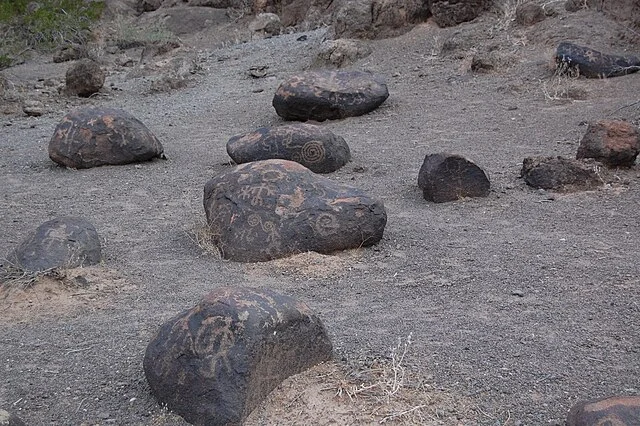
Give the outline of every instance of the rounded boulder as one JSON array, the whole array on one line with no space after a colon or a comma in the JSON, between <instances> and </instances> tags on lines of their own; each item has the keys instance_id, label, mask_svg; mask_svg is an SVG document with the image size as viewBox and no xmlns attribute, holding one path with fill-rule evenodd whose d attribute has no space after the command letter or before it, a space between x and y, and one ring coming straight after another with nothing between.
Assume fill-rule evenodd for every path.
<instances>
[{"instance_id":1,"label":"rounded boulder","mask_svg":"<svg viewBox=\"0 0 640 426\"><path fill-rule=\"evenodd\" d=\"M381 77L368 72L356 71L311 71L292 76L278 87L272 103L278 115L287 120L295 120L304 121L308 120L323 121L329 119L338 119L362 115L372 111L378 107L388 98L389 94L385 80Z\"/></svg>"},{"instance_id":2,"label":"rounded boulder","mask_svg":"<svg viewBox=\"0 0 640 426\"><path fill-rule=\"evenodd\" d=\"M213 240L224 258L244 262L254 262L265 261L310 251L326 254L336 251L373 245L379 241L382 237L387 218L383 203L367 195L357 188L337 183L314 173L300 164L286 160L265 160L241 165L228 172L215 177L206 183L204 193L204 208Z\"/></svg>"},{"instance_id":3,"label":"rounded boulder","mask_svg":"<svg viewBox=\"0 0 640 426\"><path fill-rule=\"evenodd\" d=\"M351 157L349 147L343 138L320 126L303 123L297 123L270 128L263 127L251 132L232 137L227 144L227 152L234 161L239 164L255 161L271 159L281 159L294 161L301 164L316 173L328 173L336 171L347 163Z\"/></svg>"},{"instance_id":4,"label":"rounded boulder","mask_svg":"<svg viewBox=\"0 0 640 426\"><path fill-rule=\"evenodd\" d=\"M640 424L640 396L616 396L612 397L602 398L579 402L570 409L566 422L566 426L594 426L598 425L625 426L636 426Z\"/></svg>"},{"instance_id":5,"label":"rounded boulder","mask_svg":"<svg viewBox=\"0 0 640 426\"><path fill-rule=\"evenodd\" d=\"M266 289L222 287L208 294L194 307L182 313L165 323L147 347L143 364L146 377L152 392L158 401L193 425L239 425L284 379L332 358L332 345L320 320L304 303Z\"/></svg>"},{"instance_id":6,"label":"rounded boulder","mask_svg":"<svg viewBox=\"0 0 640 426\"><path fill-rule=\"evenodd\" d=\"M490 191L490 182L484 170L469 160L459 155L443 153L426 155L418 176L418 185L423 191L423 195L426 200L439 203L453 201L467 197L486 197Z\"/></svg>"},{"instance_id":7,"label":"rounded boulder","mask_svg":"<svg viewBox=\"0 0 640 426\"><path fill-rule=\"evenodd\" d=\"M108 165L120 165L151 160L155 158L164 158L162 145L153 133L140 121L125 111L119 109L102 107L90 107L73 111L64 116L56 128L49 144L49 156L55 162L63 166L80 169Z\"/></svg>"}]
</instances>

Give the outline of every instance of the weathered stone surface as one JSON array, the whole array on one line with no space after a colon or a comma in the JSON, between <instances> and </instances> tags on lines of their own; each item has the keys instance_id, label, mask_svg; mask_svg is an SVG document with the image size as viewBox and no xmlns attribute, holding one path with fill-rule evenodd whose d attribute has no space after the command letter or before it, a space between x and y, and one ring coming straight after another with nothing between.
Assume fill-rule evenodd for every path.
<instances>
[{"instance_id":1,"label":"weathered stone surface","mask_svg":"<svg viewBox=\"0 0 640 426\"><path fill-rule=\"evenodd\" d=\"M602 120L589 124L587 131L580 143L577 153L576 159L587 158L592 158L605 164L610 167L631 167L635 162L636 158L640 152L640 133L637 127L628 122L619 120Z\"/></svg>"},{"instance_id":2,"label":"weathered stone surface","mask_svg":"<svg viewBox=\"0 0 640 426\"><path fill-rule=\"evenodd\" d=\"M337 119L365 114L375 109L383 103L389 95L386 83L382 77L367 72L355 71L312 71L292 76L280 85L273 99L273 105L278 115L288 120L310 120L323 121L329 119Z\"/></svg>"},{"instance_id":3,"label":"weathered stone surface","mask_svg":"<svg viewBox=\"0 0 640 426\"><path fill-rule=\"evenodd\" d=\"M100 67L98 63L85 57L69 67L66 73L66 83L65 92L69 95L76 95L82 97L88 97L98 92L103 87L105 79L105 74Z\"/></svg>"},{"instance_id":4,"label":"weathered stone surface","mask_svg":"<svg viewBox=\"0 0 640 426\"><path fill-rule=\"evenodd\" d=\"M488 195L490 190L490 182L485 172L471 161L461 156L452 154L439 153L427 155L419 172L418 185L423 191L423 196L427 200L439 203L458 200L467 197L484 197Z\"/></svg>"},{"instance_id":5,"label":"weathered stone surface","mask_svg":"<svg viewBox=\"0 0 640 426\"><path fill-rule=\"evenodd\" d=\"M75 110L67 114L58 125L49 144L49 156L55 162L64 166L74 168L87 168L105 165L119 165L150 160L157 157L164 158L162 145L144 124L122 109L94 107Z\"/></svg>"},{"instance_id":6,"label":"weathered stone surface","mask_svg":"<svg viewBox=\"0 0 640 426\"><path fill-rule=\"evenodd\" d=\"M284 27L296 27L305 30L312 29L324 24L325 25L330 23L330 17L337 2L333 0L253 0L252 9L255 14L266 12L273 13L277 13Z\"/></svg>"},{"instance_id":7,"label":"weathered stone surface","mask_svg":"<svg viewBox=\"0 0 640 426\"><path fill-rule=\"evenodd\" d=\"M38 117L44 115L44 105L41 101L37 100L26 100L23 105L23 111L27 116Z\"/></svg>"},{"instance_id":8,"label":"weathered stone surface","mask_svg":"<svg viewBox=\"0 0 640 426\"><path fill-rule=\"evenodd\" d=\"M324 40L320 46L319 51L311 66L313 68L338 68L352 64L357 60L370 55L372 51L370 47L360 40L350 39L339 39L335 40Z\"/></svg>"},{"instance_id":9,"label":"weathered stone surface","mask_svg":"<svg viewBox=\"0 0 640 426\"><path fill-rule=\"evenodd\" d=\"M59 217L42 224L9 255L8 259L14 266L27 271L42 271L54 268L70 268L93 265L101 262L101 250L100 239L94 226L85 219L76 217Z\"/></svg>"},{"instance_id":10,"label":"weathered stone surface","mask_svg":"<svg viewBox=\"0 0 640 426\"><path fill-rule=\"evenodd\" d=\"M249 24L249 28L251 31L260 33L267 36L279 35L283 29L283 26L280 19L278 15L274 13L259 13Z\"/></svg>"},{"instance_id":11,"label":"weathered stone surface","mask_svg":"<svg viewBox=\"0 0 640 426\"><path fill-rule=\"evenodd\" d=\"M546 19L546 15L543 7L536 3L529 2L517 6L516 11L516 23L522 26L531 26Z\"/></svg>"},{"instance_id":12,"label":"weathered stone surface","mask_svg":"<svg viewBox=\"0 0 640 426\"><path fill-rule=\"evenodd\" d=\"M584 76L588 78L604 78L620 76L636 72L640 70L640 57L630 55L626 56L604 54L588 47L579 46L568 42L563 42L558 45L555 57L556 65L559 72L564 73L569 73Z\"/></svg>"},{"instance_id":13,"label":"weathered stone surface","mask_svg":"<svg viewBox=\"0 0 640 426\"><path fill-rule=\"evenodd\" d=\"M5 410L0 409L0 426L25 426L25 424L20 418L13 414Z\"/></svg>"},{"instance_id":14,"label":"weathered stone surface","mask_svg":"<svg viewBox=\"0 0 640 426\"><path fill-rule=\"evenodd\" d=\"M457 25L461 23L470 21L476 18L493 3L491 0L433 0L431 7L431 11L434 20L440 27L449 27Z\"/></svg>"},{"instance_id":15,"label":"weathered stone surface","mask_svg":"<svg viewBox=\"0 0 640 426\"><path fill-rule=\"evenodd\" d=\"M303 123L297 123L270 128L264 127L248 133L232 137L227 144L227 152L234 161L239 164L255 161L271 159L281 159L294 161L301 164L316 173L331 173L343 166L351 159L349 147L343 138L320 126Z\"/></svg>"},{"instance_id":16,"label":"weathered stone surface","mask_svg":"<svg viewBox=\"0 0 640 426\"><path fill-rule=\"evenodd\" d=\"M224 258L244 262L266 261L309 251L327 254L335 251L367 246L377 243L382 237L386 221L386 213L383 203L368 196L358 189L343 185L314 174L300 164L285 160L266 160L241 165L212 179L204 187L204 208L214 239Z\"/></svg>"},{"instance_id":17,"label":"weathered stone surface","mask_svg":"<svg viewBox=\"0 0 640 426\"><path fill-rule=\"evenodd\" d=\"M157 400L194 425L239 425L264 398L287 377L301 372L332 357L332 345L321 322L304 303L266 289L235 288L228 287L217 289L205 296L199 304L165 323L147 347L144 359L144 371L152 391Z\"/></svg>"},{"instance_id":18,"label":"weathered stone surface","mask_svg":"<svg viewBox=\"0 0 640 426\"><path fill-rule=\"evenodd\" d=\"M598 163L591 161L569 159L561 157L530 157L524 159L521 174L527 184L535 188L548 189L562 191L573 191L593 189L604 184L598 173L599 168Z\"/></svg>"},{"instance_id":19,"label":"weathered stone surface","mask_svg":"<svg viewBox=\"0 0 640 426\"><path fill-rule=\"evenodd\" d=\"M66 45L58 48L54 54L53 59L53 63L60 63L83 58L87 56L87 51L86 47L79 45Z\"/></svg>"},{"instance_id":20,"label":"weathered stone surface","mask_svg":"<svg viewBox=\"0 0 640 426\"><path fill-rule=\"evenodd\" d=\"M136 10L138 13L149 12L154 11L161 7L163 3L163 0L138 0L136 6Z\"/></svg>"},{"instance_id":21,"label":"weathered stone surface","mask_svg":"<svg viewBox=\"0 0 640 426\"><path fill-rule=\"evenodd\" d=\"M615 396L613 397L603 398L580 402L573 406L569 412L566 422L566 426L594 426L598 425L623 426L635 426L640 425L640 396Z\"/></svg>"}]
</instances>

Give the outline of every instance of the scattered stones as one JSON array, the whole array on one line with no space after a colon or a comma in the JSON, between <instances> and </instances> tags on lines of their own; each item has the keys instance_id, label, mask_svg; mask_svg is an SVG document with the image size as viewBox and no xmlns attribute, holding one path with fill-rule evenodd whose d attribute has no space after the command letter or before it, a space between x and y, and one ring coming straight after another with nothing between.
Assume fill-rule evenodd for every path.
<instances>
[{"instance_id":1,"label":"scattered stones","mask_svg":"<svg viewBox=\"0 0 640 426\"><path fill-rule=\"evenodd\" d=\"M213 241L219 248L224 258L242 262L255 262L271 260L309 251L327 254L335 251L369 246L378 242L382 237L386 221L386 213L383 203L368 196L358 189L338 183L317 175L298 163L285 160L266 160L241 165L228 172L213 178L204 187L204 206Z\"/></svg>"},{"instance_id":2,"label":"scattered stones","mask_svg":"<svg viewBox=\"0 0 640 426\"><path fill-rule=\"evenodd\" d=\"M249 24L249 28L253 33L258 33L262 36L271 36L278 35L283 31L283 26L278 15L274 13L259 13Z\"/></svg>"},{"instance_id":3,"label":"scattered stones","mask_svg":"<svg viewBox=\"0 0 640 426\"><path fill-rule=\"evenodd\" d=\"M331 173L345 165L351 158L349 147L343 138L320 126L303 123L297 123L270 128L264 127L245 134L232 137L227 144L227 152L234 161L239 164L255 161L271 159L281 159L294 161L301 164L316 173Z\"/></svg>"},{"instance_id":4,"label":"scattered stones","mask_svg":"<svg viewBox=\"0 0 640 426\"><path fill-rule=\"evenodd\" d=\"M23 105L23 111L27 116L38 117L44 115L44 105L41 101L35 100L26 100Z\"/></svg>"},{"instance_id":5,"label":"scattered stones","mask_svg":"<svg viewBox=\"0 0 640 426\"><path fill-rule=\"evenodd\" d=\"M80 45L67 45L61 47L57 49L53 56L53 63L60 63L83 58L87 57L87 51L85 47Z\"/></svg>"},{"instance_id":6,"label":"scattered stones","mask_svg":"<svg viewBox=\"0 0 640 426\"><path fill-rule=\"evenodd\" d=\"M182 313L165 323L147 347L143 364L146 377L155 398L190 423L197 425L238 425L287 377L301 372L332 358L332 345L320 320L304 303L266 289L222 287L208 294L193 308Z\"/></svg>"},{"instance_id":7,"label":"scattered stones","mask_svg":"<svg viewBox=\"0 0 640 426\"><path fill-rule=\"evenodd\" d=\"M15 266L22 270L36 272L56 268L70 268L93 265L101 262L101 250L100 239L94 226L85 219L77 217L59 217L42 224L8 256L8 260Z\"/></svg>"},{"instance_id":8,"label":"scattered stones","mask_svg":"<svg viewBox=\"0 0 640 426\"><path fill-rule=\"evenodd\" d=\"M119 109L103 107L90 107L73 111L64 116L62 120L57 126L49 145L49 156L55 162L64 166L78 169L95 167L105 165L119 165L145 161L155 158L164 158L162 145L144 124L128 113Z\"/></svg>"},{"instance_id":9,"label":"scattered stones","mask_svg":"<svg viewBox=\"0 0 640 426\"><path fill-rule=\"evenodd\" d=\"M600 169L599 164L593 161L568 159L561 157L530 157L524 159L521 174L527 184L532 187L560 191L573 191L593 189L603 185L603 180L599 174Z\"/></svg>"},{"instance_id":10,"label":"scattered stones","mask_svg":"<svg viewBox=\"0 0 640 426\"><path fill-rule=\"evenodd\" d=\"M603 398L580 402L575 405L570 409L566 422L566 426L591 426L600 425L633 426L640 424L640 396L615 396L613 397Z\"/></svg>"},{"instance_id":11,"label":"scattered stones","mask_svg":"<svg viewBox=\"0 0 640 426\"><path fill-rule=\"evenodd\" d=\"M66 73L66 83L65 92L69 95L76 95L82 97L88 97L98 92L103 86L105 79L105 74L97 63L90 59L86 58L78 61L74 64L70 66Z\"/></svg>"},{"instance_id":12,"label":"scattered stones","mask_svg":"<svg viewBox=\"0 0 640 426\"><path fill-rule=\"evenodd\" d=\"M375 109L383 103L389 95L386 83L382 77L367 72L355 71L312 71L292 76L280 85L273 99L273 105L278 115L288 120L308 120L323 121L329 119L337 119L365 114Z\"/></svg>"},{"instance_id":13,"label":"scattered stones","mask_svg":"<svg viewBox=\"0 0 640 426\"><path fill-rule=\"evenodd\" d=\"M423 195L426 200L438 203L453 201L466 197L484 197L488 195L490 190L490 182L485 172L471 161L459 155L440 153L426 156L419 172L418 185L423 191Z\"/></svg>"},{"instance_id":14,"label":"scattered stones","mask_svg":"<svg viewBox=\"0 0 640 426\"><path fill-rule=\"evenodd\" d=\"M338 68L352 64L359 59L369 56L372 51L370 47L359 40L351 39L339 39L335 40L326 40L322 42L318 54L312 64L312 68L325 68L329 67Z\"/></svg>"},{"instance_id":15,"label":"scattered stones","mask_svg":"<svg viewBox=\"0 0 640 426\"><path fill-rule=\"evenodd\" d=\"M517 6L516 11L516 23L522 26L531 26L542 21L547 18L543 7L536 3L531 2L527 2Z\"/></svg>"},{"instance_id":16,"label":"scattered stones","mask_svg":"<svg viewBox=\"0 0 640 426\"><path fill-rule=\"evenodd\" d=\"M5 410L0 409L0 426L25 426L25 424L20 418L13 414Z\"/></svg>"},{"instance_id":17,"label":"scattered stones","mask_svg":"<svg viewBox=\"0 0 640 426\"><path fill-rule=\"evenodd\" d=\"M587 131L580 143L577 153L576 159L587 158L592 158L610 167L632 167L640 151L640 133L637 127L628 122L619 120L601 120L594 123L589 124Z\"/></svg>"},{"instance_id":18,"label":"scattered stones","mask_svg":"<svg viewBox=\"0 0 640 426\"><path fill-rule=\"evenodd\" d=\"M625 56L605 54L590 48L580 46L567 42L563 42L558 45L555 57L556 65L558 72L584 76L588 78L604 78L620 76L636 72L640 70L640 58L635 56Z\"/></svg>"},{"instance_id":19,"label":"scattered stones","mask_svg":"<svg viewBox=\"0 0 640 426\"><path fill-rule=\"evenodd\" d=\"M486 9L490 6L491 0L434 0L431 5L431 11L434 21L441 27L448 27L455 26L461 23L471 21L479 16Z\"/></svg>"}]
</instances>

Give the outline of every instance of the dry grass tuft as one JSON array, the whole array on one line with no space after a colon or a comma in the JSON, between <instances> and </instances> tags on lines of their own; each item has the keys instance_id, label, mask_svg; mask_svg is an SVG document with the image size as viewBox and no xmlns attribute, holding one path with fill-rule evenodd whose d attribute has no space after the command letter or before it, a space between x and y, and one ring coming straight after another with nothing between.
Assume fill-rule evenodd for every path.
<instances>
[{"instance_id":1,"label":"dry grass tuft","mask_svg":"<svg viewBox=\"0 0 640 426\"><path fill-rule=\"evenodd\" d=\"M218 259L223 259L221 250L215 241L217 235L208 224L205 219L197 219L190 228L184 232L187 236L196 246L200 248L202 257L203 256L211 255Z\"/></svg>"}]
</instances>

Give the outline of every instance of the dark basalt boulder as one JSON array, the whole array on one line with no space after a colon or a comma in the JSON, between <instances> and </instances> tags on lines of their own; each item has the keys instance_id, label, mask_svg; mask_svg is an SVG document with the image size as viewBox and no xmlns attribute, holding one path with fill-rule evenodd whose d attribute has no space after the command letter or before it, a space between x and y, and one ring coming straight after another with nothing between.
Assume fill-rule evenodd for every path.
<instances>
[{"instance_id":1,"label":"dark basalt boulder","mask_svg":"<svg viewBox=\"0 0 640 426\"><path fill-rule=\"evenodd\" d=\"M632 167L640 151L640 133L637 127L628 122L619 120L601 120L594 123L589 124L587 131L580 143L576 157L577 159L586 158L592 158L610 167Z\"/></svg>"},{"instance_id":2,"label":"dark basalt boulder","mask_svg":"<svg viewBox=\"0 0 640 426\"><path fill-rule=\"evenodd\" d=\"M599 163L592 161L569 159L561 157L530 157L524 159L521 174L527 184L535 188L548 190L567 191L589 190L603 185L603 179L598 175Z\"/></svg>"},{"instance_id":3,"label":"dark basalt boulder","mask_svg":"<svg viewBox=\"0 0 640 426\"><path fill-rule=\"evenodd\" d=\"M119 165L146 161L156 158L164 158L162 145L144 124L128 113L120 109L101 107L91 107L73 111L67 114L57 126L49 145L49 156L55 162L63 166L80 169L106 165Z\"/></svg>"},{"instance_id":4,"label":"dark basalt boulder","mask_svg":"<svg viewBox=\"0 0 640 426\"><path fill-rule=\"evenodd\" d=\"M613 396L615 397L602 398L579 402L570 409L566 422L566 426L594 426L598 425L625 426L635 426L640 425L640 396Z\"/></svg>"},{"instance_id":5,"label":"dark basalt boulder","mask_svg":"<svg viewBox=\"0 0 640 426\"><path fill-rule=\"evenodd\" d=\"M605 54L590 48L581 46L568 42L563 42L558 45L555 57L557 69L560 73L567 73L584 76L588 78L603 78L620 76L636 72L640 70L640 57L634 56L625 56Z\"/></svg>"},{"instance_id":6,"label":"dark basalt boulder","mask_svg":"<svg viewBox=\"0 0 640 426\"><path fill-rule=\"evenodd\" d=\"M440 153L427 155L419 172L418 185L423 191L423 195L426 200L438 203L452 201L468 197L486 197L490 191L490 182L485 172L471 161L459 155Z\"/></svg>"},{"instance_id":7,"label":"dark basalt boulder","mask_svg":"<svg viewBox=\"0 0 640 426\"><path fill-rule=\"evenodd\" d=\"M204 206L213 241L219 248L224 258L244 262L266 261L309 251L313 251L325 254L336 251L373 245L381 240L386 222L386 213L383 203L368 196L358 189L338 183L315 174L298 163L285 160L266 160L241 165L228 172L215 177L206 183L204 193Z\"/></svg>"},{"instance_id":8,"label":"dark basalt boulder","mask_svg":"<svg viewBox=\"0 0 640 426\"><path fill-rule=\"evenodd\" d=\"M308 120L323 121L329 119L338 119L362 115L374 110L386 100L389 95L386 83L383 78L367 72L355 71L311 71L292 76L280 85L273 99L273 105L278 115L287 120L297 120L304 121Z\"/></svg>"},{"instance_id":9,"label":"dark basalt boulder","mask_svg":"<svg viewBox=\"0 0 640 426\"><path fill-rule=\"evenodd\" d=\"M299 163L316 173L328 173L336 171L347 163L350 159L350 151L349 147L343 138L320 126L303 123L296 123L272 128L264 127L248 133L232 137L227 144L227 152L234 161L239 164L255 161L271 159L281 159L294 161Z\"/></svg>"},{"instance_id":10,"label":"dark basalt boulder","mask_svg":"<svg viewBox=\"0 0 640 426\"><path fill-rule=\"evenodd\" d=\"M434 20L440 27L451 27L466 22L471 21L476 18L493 3L492 0L432 0L430 9Z\"/></svg>"},{"instance_id":11,"label":"dark basalt boulder","mask_svg":"<svg viewBox=\"0 0 640 426\"><path fill-rule=\"evenodd\" d=\"M332 358L332 345L320 320L305 304L290 297L278 294L268 289L222 287L208 294L193 308L182 313L165 323L147 347L143 363L145 374L153 394L159 402L194 425L239 425L273 389L288 377Z\"/></svg>"},{"instance_id":12,"label":"dark basalt boulder","mask_svg":"<svg viewBox=\"0 0 640 426\"><path fill-rule=\"evenodd\" d=\"M8 257L9 262L22 270L35 272L48 270L54 268L71 268L98 264L101 260L101 246L99 236L94 226L85 219L76 217L60 217L44 223L37 228L34 233L24 240Z\"/></svg>"},{"instance_id":13,"label":"dark basalt boulder","mask_svg":"<svg viewBox=\"0 0 640 426\"><path fill-rule=\"evenodd\" d=\"M105 79L105 74L98 63L88 58L84 58L79 60L68 68L66 75L66 85L64 90L67 95L76 95L82 97L88 97L98 92L103 87Z\"/></svg>"}]
</instances>

